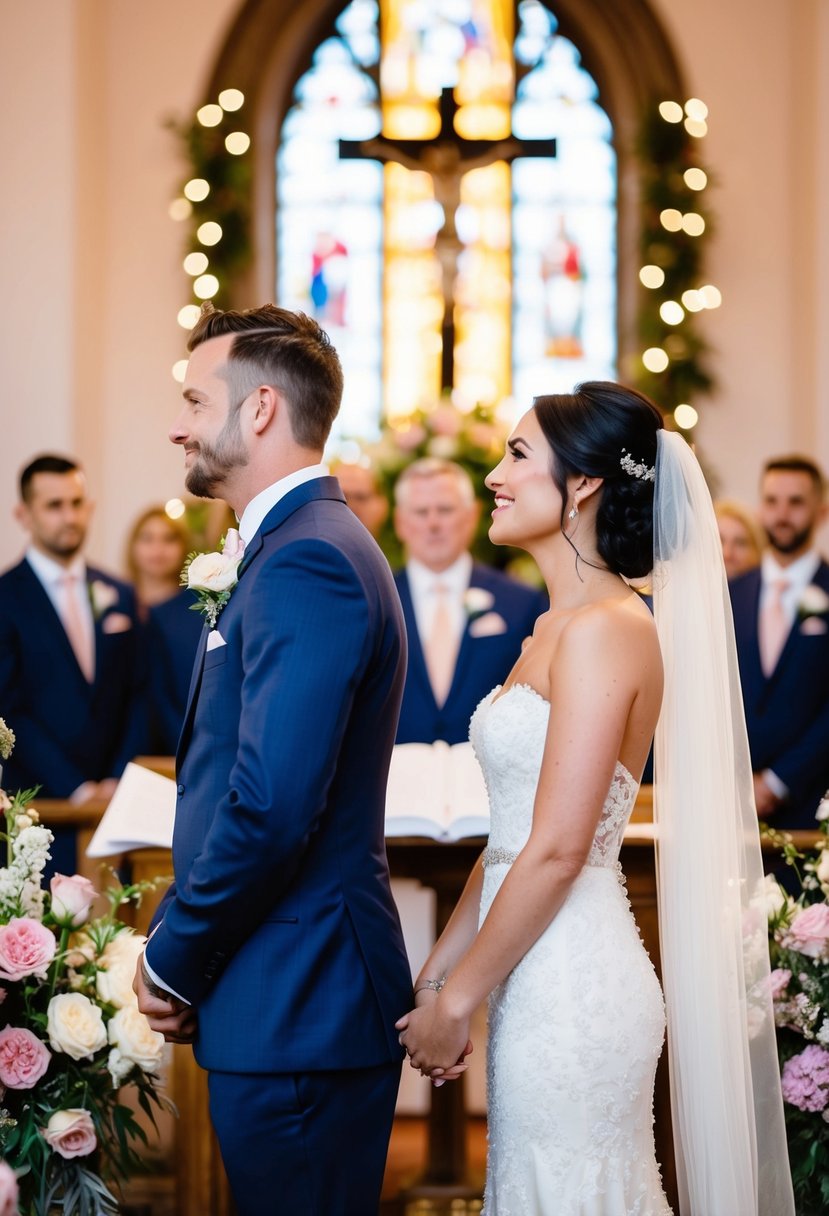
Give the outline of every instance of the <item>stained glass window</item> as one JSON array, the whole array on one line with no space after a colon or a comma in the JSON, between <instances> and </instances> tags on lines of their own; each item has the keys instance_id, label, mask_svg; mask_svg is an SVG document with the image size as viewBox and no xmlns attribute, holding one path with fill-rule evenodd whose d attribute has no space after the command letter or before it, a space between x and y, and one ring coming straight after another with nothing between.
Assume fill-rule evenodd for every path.
<instances>
[{"instance_id":1,"label":"stained glass window","mask_svg":"<svg viewBox=\"0 0 829 1216\"><path fill-rule=\"evenodd\" d=\"M339 434L371 437L383 414L398 415L435 403L448 376L458 407L497 403L512 394L523 403L537 392L567 390L579 379L615 375L615 222L616 172L611 125L575 46L557 33L556 18L540 0L520 0L515 27L512 0L380 0L351 0L297 85L283 126L277 164L278 300L313 313L330 332L344 362L346 389ZM557 139L556 157L519 155L510 163L488 154L486 141ZM382 137L352 159L340 159L339 140L370 141ZM453 126L448 131L443 106L451 89Z\"/></svg>"}]
</instances>

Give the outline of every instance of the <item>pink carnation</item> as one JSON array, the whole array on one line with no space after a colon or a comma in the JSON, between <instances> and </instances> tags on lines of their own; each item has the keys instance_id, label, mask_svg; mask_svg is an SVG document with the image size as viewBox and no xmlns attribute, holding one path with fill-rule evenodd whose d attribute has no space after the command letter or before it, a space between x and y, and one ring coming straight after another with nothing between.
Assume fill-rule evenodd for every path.
<instances>
[{"instance_id":1,"label":"pink carnation","mask_svg":"<svg viewBox=\"0 0 829 1216\"><path fill-rule=\"evenodd\" d=\"M53 933L38 921L27 917L11 918L7 925L0 926L0 979L15 981L31 976L45 979L47 970L56 952L56 940Z\"/></svg>"},{"instance_id":2,"label":"pink carnation","mask_svg":"<svg viewBox=\"0 0 829 1216\"><path fill-rule=\"evenodd\" d=\"M18 1185L16 1175L6 1161L0 1161L0 1216L18 1216Z\"/></svg>"},{"instance_id":3,"label":"pink carnation","mask_svg":"<svg viewBox=\"0 0 829 1216\"><path fill-rule=\"evenodd\" d=\"M7 1025L0 1033L0 1083L11 1089L32 1089L45 1073L51 1060L51 1055L44 1043L28 1030Z\"/></svg>"},{"instance_id":4,"label":"pink carnation","mask_svg":"<svg viewBox=\"0 0 829 1216\"><path fill-rule=\"evenodd\" d=\"M779 1001L784 995L792 976L791 970L777 968L770 973L769 980L769 990L772 1001Z\"/></svg>"},{"instance_id":5,"label":"pink carnation","mask_svg":"<svg viewBox=\"0 0 829 1216\"><path fill-rule=\"evenodd\" d=\"M782 1074L782 1089L784 1100L802 1111L823 1112L829 1104L829 1052L822 1047L813 1044L806 1047L800 1054L789 1059L784 1066Z\"/></svg>"},{"instance_id":6,"label":"pink carnation","mask_svg":"<svg viewBox=\"0 0 829 1216\"><path fill-rule=\"evenodd\" d=\"M811 905L798 913L793 919L790 926L783 939L784 946L814 958L824 958L829 956L829 904L821 903Z\"/></svg>"}]
</instances>

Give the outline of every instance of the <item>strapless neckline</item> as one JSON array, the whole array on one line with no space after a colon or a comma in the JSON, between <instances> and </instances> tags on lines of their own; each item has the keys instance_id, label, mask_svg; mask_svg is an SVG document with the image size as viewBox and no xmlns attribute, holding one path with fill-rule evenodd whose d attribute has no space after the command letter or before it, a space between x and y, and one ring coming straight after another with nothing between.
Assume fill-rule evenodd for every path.
<instances>
[{"instance_id":1,"label":"strapless neckline","mask_svg":"<svg viewBox=\"0 0 829 1216\"><path fill-rule=\"evenodd\" d=\"M520 691L528 693L539 702L548 707L552 703L528 682L516 682L508 686L496 685L484 700L488 702L490 708L513 692ZM621 771L638 790L639 783L632 773L618 758L616 764L616 769Z\"/></svg>"}]
</instances>

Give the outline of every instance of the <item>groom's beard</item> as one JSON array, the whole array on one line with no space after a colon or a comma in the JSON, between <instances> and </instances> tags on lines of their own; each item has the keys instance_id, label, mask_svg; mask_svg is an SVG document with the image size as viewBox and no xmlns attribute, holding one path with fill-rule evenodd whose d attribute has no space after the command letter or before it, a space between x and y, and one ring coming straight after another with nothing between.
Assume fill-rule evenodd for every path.
<instances>
[{"instance_id":1,"label":"groom's beard","mask_svg":"<svg viewBox=\"0 0 829 1216\"><path fill-rule=\"evenodd\" d=\"M790 525L780 525L775 527L765 529L768 540L772 550L784 555L796 552L809 546L812 538L813 525L797 531Z\"/></svg>"},{"instance_id":2,"label":"groom's beard","mask_svg":"<svg viewBox=\"0 0 829 1216\"><path fill-rule=\"evenodd\" d=\"M196 457L185 477L185 488L196 497L207 498L221 497L221 490L230 472L248 464L249 457L241 436L238 409L227 420L214 445L203 443L193 445L191 449L196 452Z\"/></svg>"}]
</instances>

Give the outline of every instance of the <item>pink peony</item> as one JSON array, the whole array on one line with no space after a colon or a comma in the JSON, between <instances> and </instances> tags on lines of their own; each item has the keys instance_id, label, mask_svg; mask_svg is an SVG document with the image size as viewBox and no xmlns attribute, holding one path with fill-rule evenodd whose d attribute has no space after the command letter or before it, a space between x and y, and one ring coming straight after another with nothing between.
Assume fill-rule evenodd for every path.
<instances>
[{"instance_id":1,"label":"pink peony","mask_svg":"<svg viewBox=\"0 0 829 1216\"><path fill-rule=\"evenodd\" d=\"M829 907L826 903L812 904L796 914L784 936L782 945L814 958L829 958Z\"/></svg>"},{"instance_id":2,"label":"pink peony","mask_svg":"<svg viewBox=\"0 0 829 1216\"><path fill-rule=\"evenodd\" d=\"M6 1161L0 1161L0 1216L18 1216L18 1185L16 1175Z\"/></svg>"},{"instance_id":3,"label":"pink peony","mask_svg":"<svg viewBox=\"0 0 829 1216\"><path fill-rule=\"evenodd\" d=\"M829 1104L829 1052L822 1047L813 1044L808 1046L798 1055L789 1059L784 1066L782 1074L782 1093L785 1101L803 1111L823 1112Z\"/></svg>"},{"instance_id":4,"label":"pink peony","mask_svg":"<svg viewBox=\"0 0 829 1216\"><path fill-rule=\"evenodd\" d=\"M50 883L51 897L51 911L55 920L60 926L68 928L79 928L89 919L90 909L98 893L89 879L77 874L71 877L59 874L55 874Z\"/></svg>"},{"instance_id":5,"label":"pink peony","mask_svg":"<svg viewBox=\"0 0 829 1216\"><path fill-rule=\"evenodd\" d=\"M50 1118L46 1129L41 1129L41 1134L53 1150L66 1159L90 1155L98 1145L93 1123L88 1111L76 1107L55 1112Z\"/></svg>"},{"instance_id":6,"label":"pink peony","mask_svg":"<svg viewBox=\"0 0 829 1216\"><path fill-rule=\"evenodd\" d=\"M51 1055L44 1043L28 1030L7 1025L0 1033L0 1083L11 1089L32 1089L45 1073L51 1060Z\"/></svg>"},{"instance_id":7,"label":"pink peony","mask_svg":"<svg viewBox=\"0 0 829 1216\"><path fill-rule=\"evenodd\" d=\"M0 979L16 981L32 975L45 980L47 970L56 952L56 941L53 933L36 920L23 917L11 919L6 925L0 926Z\"/></svg>"},{"instance_id":8,"label":"pink peony","mask_svg":"<svg viewBox=\"0 0 829 1216\"><path fill-rule=\"evenodd\" d=\"M776 1002L781 999L785 993L792 975L791 971L786 969L777 968L770 973L769 982L769 988L771 999Z\"/></svg>"}]
</instances>

